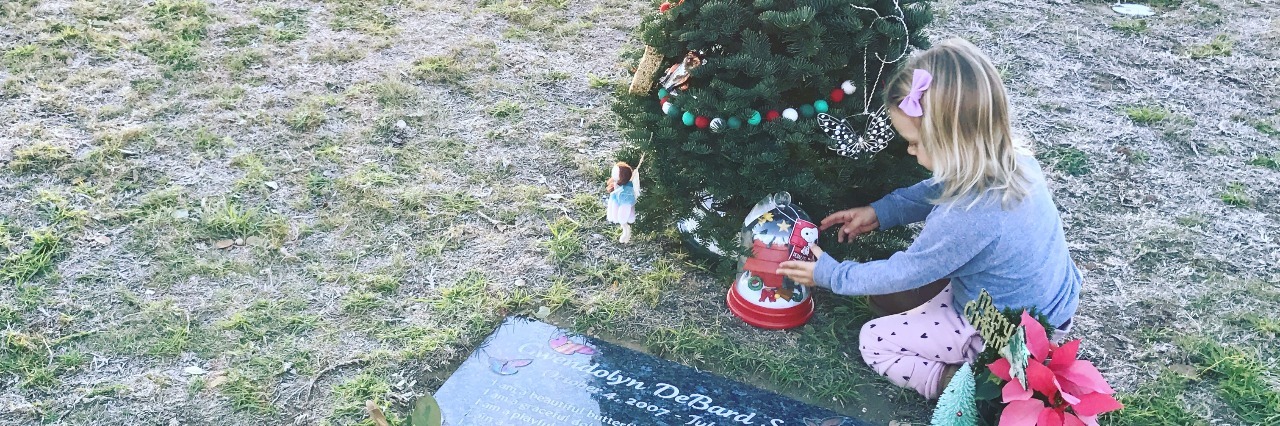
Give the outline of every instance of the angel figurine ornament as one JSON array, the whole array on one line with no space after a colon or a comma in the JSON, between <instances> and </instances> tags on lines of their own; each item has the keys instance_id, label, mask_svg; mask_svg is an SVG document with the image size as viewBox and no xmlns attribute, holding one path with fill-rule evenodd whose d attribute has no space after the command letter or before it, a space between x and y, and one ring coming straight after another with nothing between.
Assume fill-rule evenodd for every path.
<instances>
[{"instance_id":1,"label":"angel figurine ornament","mask_svg":"<svg viewBox=\"0 0 1280 426\"><path fill-rule=\"evenodd\" d=\"M619 242L625 244L629 242L631 237L631 224L635 222L636 217L635 204L641 192L638 168L643 162L643 157L634 169L624 161L616 163L607 184L608 195L606 203L606 219L621 226L622 232L619 238Z\"/></svg>"}]
</instances>

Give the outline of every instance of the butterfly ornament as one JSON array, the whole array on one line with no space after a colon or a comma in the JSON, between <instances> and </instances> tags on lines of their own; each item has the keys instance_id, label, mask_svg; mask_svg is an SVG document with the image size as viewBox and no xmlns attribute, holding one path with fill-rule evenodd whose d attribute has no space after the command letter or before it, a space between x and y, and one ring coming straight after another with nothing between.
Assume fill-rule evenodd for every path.
<instances>
[{"instance_id":1,"label":"butterfly ornament","mask_svg":"<svg viewBox=\"0 0 1280 426\"><path fill-rule=\"evenodd\" d=\"M851 117L865 116L867 121L866 130L860 134L853 129L847 119L840 119L825 113L817 114L817 120L821 129L833 142L828 144L829 149L836 151L839 155L856 159L864 155L873 154L883 150L896 135L889 120L886 110L882 108L873 112L857 114Z\"/></svg>"}]
</instances>

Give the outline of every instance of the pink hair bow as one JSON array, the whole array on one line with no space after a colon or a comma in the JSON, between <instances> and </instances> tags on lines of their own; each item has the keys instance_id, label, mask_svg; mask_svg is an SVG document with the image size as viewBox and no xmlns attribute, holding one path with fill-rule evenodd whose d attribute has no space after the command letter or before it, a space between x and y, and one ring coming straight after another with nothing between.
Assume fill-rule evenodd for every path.
<instances>
[{"instance_id":1,"label":"pink hair bow","mask_svg":"<svg viewBox=\"0 0 1280 426\"><path fill-rule=\"evenodd\" d=\"M913 72L913 77L910 91L898 105L899 109L903 111L906 115L913 117L920 117L924 114L920 101L923 94L928 88L932 80L931 74L927 71L922 69L915 69Z\"/></svg>"}]
</instances>

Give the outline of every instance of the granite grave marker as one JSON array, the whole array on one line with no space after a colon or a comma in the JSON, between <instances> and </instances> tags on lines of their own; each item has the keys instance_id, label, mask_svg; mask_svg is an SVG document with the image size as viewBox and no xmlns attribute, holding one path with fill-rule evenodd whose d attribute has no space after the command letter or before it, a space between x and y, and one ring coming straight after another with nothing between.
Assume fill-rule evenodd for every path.
<instances>
[{"instance_id":1,"label":"granite grave marker","mask_svg":"<svg viewBox=\"0 0 1280 426\"><path fill-rule=\"evenodd\" d=\"M797 401L777 394L589 337L579 336L545 323L517 317L509 317L449 378L435 394L446 426L489 426L512 425L557 426L634 426L657 425L734 426L863 426L869 423Z\"/></svg>"}]
</instances>

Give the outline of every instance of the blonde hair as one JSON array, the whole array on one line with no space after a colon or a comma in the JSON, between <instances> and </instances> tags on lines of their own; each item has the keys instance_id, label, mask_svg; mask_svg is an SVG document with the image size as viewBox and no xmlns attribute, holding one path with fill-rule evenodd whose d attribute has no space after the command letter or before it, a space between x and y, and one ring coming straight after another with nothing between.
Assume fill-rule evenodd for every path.
<instances>
[{"instance_id":1,"label":"blonde hair","mask_svg":"<svg viewBox=\"0 0 1280 426\"><path fill-rule=\"evenodd\" d=\"M997 71L987 56L970 43L962 39L948 39L911 58L888 84L885 94L888 105L895 108L910 91L914 69L922 69L932 74L932 81L920 100L923 112L920 122L920 148L931 156L934 177L943 187L935 204L947 204L972 196L969 206L976 205L988 191L998 192L1002 207L1007 208L1021 200L1029 193L1030 181L1017 164L1018 155L1031 153L1027 148L1013 139L1005 89Z\"/></svg>"}]
</instances>

